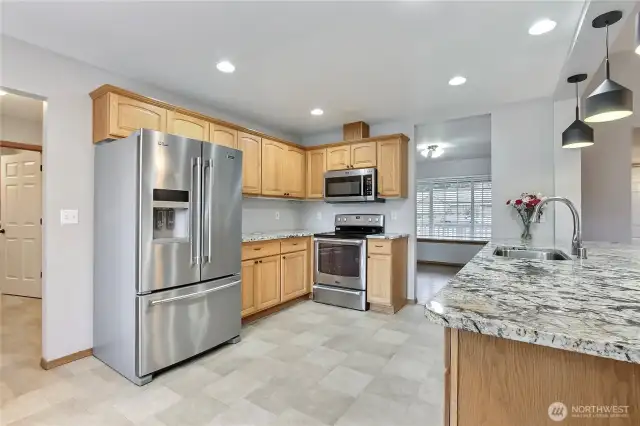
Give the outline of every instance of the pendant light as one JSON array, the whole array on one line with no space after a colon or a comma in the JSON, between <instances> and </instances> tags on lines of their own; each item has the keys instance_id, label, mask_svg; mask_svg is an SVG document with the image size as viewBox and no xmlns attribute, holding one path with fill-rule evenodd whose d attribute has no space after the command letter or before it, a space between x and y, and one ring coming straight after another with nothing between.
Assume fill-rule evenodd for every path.
<instances>
[{"instance_id":1,"label":"pendant light","mask_svg":"<svg viewBox=\"0 0 640 426\"><path fill-rule=\"evenodd\" d=\"M628 89L610 79L609 48L608 43L609 33L608 29L610 25L614 24L620 20L622 16L622 11L611 11L596 17L591 24L595 28L606 28L606 36L605 79L589 96L585 102L585 122L589 123L598 122L607 122L627 117L633 113L633 93Z\"/></svg>"},{"instance_id":2,"label":"pendant light","mask_svg":"<svg viewBox=\"0 0 640 426\"><path fill-rule=\"evenodd\" d=\"M586 80L588 74L579 74L571 76L567 80L568 83L575 84L576 97L575 120L562 134L562 148L580 148L589 146L594 144L594 130L589 126L580 120L578 83Z\"/></svg>"}]
</instances>

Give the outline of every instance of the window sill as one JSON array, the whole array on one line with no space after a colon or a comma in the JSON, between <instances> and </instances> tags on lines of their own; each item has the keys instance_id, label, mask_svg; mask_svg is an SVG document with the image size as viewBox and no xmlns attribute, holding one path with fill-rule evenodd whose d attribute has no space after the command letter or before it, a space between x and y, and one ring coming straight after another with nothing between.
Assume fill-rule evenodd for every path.
<instances>
[{"instance_id":1,"label":"window sill","mask_svg":"<svg viewBox=\"0 0 640 426\"><path fill-rule=\"evenodd\" d=\"M480 245L484 245L488 243L490 239L483 239L479 238L475 239L465 239L453 237L418 237L417 240L419 242L442 243L459 244Z\"/></svg>"}]
</instances>

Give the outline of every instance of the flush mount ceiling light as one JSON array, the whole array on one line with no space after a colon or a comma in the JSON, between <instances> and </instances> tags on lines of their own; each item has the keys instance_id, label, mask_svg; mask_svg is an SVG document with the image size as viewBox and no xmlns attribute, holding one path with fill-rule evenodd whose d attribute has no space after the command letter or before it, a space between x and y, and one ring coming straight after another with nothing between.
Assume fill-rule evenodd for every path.
<instances>
[{"instance_id":1,"label":"flush mount ceiling light","mask_svg":"<svg viewBox=\"0 0 640 426\"><path fill-rule=\"evenodd\" d=\"M319 108L315 108L310 111L311 115L318 116L319 116L323 115L324 111L323 110Z\"/></svg>"},{"instance_id":2,"label":"flush mount ceiling light","mask_svg":"<svg viewBox=\"0 0 640 426\"><path fill-rule=\"evenodd\" d=\"M221 61L216 64L216 68L220 71L224 73L233 73L235 70L235 66L230 62L226 60L222 60L224 61Z\"/></svg>"},{"instance_id":3,"label":"flush mount ceiling light","mask_svg":"<svg viewBox=\"0 0 640 426\"><path fill-rule=\"evenodd\" d=\"M592 23L593 28L606 28L606 35L605 80L590 94L585 103L585 122L589 123L600 122L606 122L620 119L629 116L633 113L633 95L632 91L610 79L609 47L608 44L609 33L608 29L610 25L614 24L622 18L622 11L611 11L595 18Z\"/></svg>"},{"instance_id":4,"label":"flush mount ceiling light","mask_svg":"<svg viewBox=\"0 0 640 426\"><path fill-rule=\"evenodd\" d=\"M466 83L466 78L462 76L456 76L450 79L448 84L454 86L462 85L462 84Z\"/></svg>"},{"instance_id":5,"label":"flush mount ceiling light","mask_svg":"<svg viewBox=\"0 0 640 426\"><path fill-rule=\"evenodd\" d=\"M530 35L541 35L549 32L553 30L557 25L555 21L548 19L543 19L536 22L530 27L528 31Z\"/></svg>"},{"instance_id":6,"label":"flush mount ceiling light","mask_svg":"<svg viewBox=\"0 0 640 426\"><path fill-rule=\"evenodd\" d=\"M588 74L579 74L571 76L567 80L568 83L575 84L576 96L575 120L562 134L562 148L580 148L592 145L594 144L594 130L586 124L580 120L579 107L579 98L578 83L586 80Z\"/></svg>"},{"instance_id":7,"label":"flush mount ceiling light","mask_svg":"<svg viewBox=\"0 0 640 426\"><path fill-rule=\"evenodd\" d=\"M640 12L638 12L638 16L636 16L636 52L639 56L640 54Z\"/></svg>"},{"instance_id":8,"label":"flush mount ceiling light","mask_svg":"<svg viewBox=\"0 0 640 426\"><path fill-rule=\"evenodd\" d=\"M421 155L426 158L436 158L440 157L443 153L444 152L442 148L437 145L429 145L427 148L421 151Z\"/></svg>"}]
</instances>

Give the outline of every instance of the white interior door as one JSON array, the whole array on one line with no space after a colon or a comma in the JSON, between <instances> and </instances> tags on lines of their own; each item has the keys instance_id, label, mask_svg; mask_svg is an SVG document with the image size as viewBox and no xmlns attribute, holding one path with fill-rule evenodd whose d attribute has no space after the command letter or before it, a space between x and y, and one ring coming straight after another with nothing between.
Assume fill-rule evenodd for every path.
<instances>
[{"instance_id":1,"label":"white interior door","mask_svg":"<svg viewBox=\"0 0 640 426\"><path fill-rule=\"evenodd\" d=\"M0 292L9 294L41 298L41 176L41 153L33 151L15 150L15 154L2 155L1 160L0 189Z\"/></svg>"}]
</instances>

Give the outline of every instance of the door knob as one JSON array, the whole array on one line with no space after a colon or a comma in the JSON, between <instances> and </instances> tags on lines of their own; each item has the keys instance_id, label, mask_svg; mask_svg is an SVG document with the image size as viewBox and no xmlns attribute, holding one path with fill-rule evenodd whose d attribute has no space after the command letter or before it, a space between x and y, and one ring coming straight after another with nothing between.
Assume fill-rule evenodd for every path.
<instances>
[{"instance_id":1,"label":"door knob","mask_svg":"<svg viewBox=\"0 0 640 426\"><path fill-rule=\"evenodd\" d=\"M0 234L4 234L5 233L5 229L0 229Z\"/></svg>"}]
</instances>

